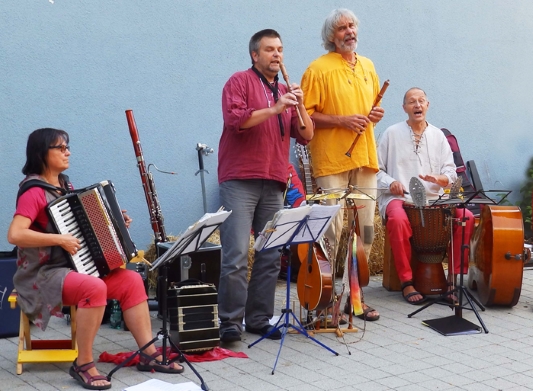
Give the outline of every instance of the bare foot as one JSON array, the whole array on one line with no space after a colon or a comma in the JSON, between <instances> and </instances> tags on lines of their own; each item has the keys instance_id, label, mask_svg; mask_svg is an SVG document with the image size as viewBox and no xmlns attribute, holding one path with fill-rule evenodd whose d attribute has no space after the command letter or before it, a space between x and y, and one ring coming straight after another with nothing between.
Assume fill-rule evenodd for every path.
<instances>
[{"instance_id":1,"label":"bare foot","mask_svg":"<svg viewBox=\"0 0 533 391\"><path fill-rule=\"evenodd\" d=\"M89 384L96 386L106 386L112 383L106 380L95 380ZM100 374L96 368L97 367L94 367L85 372L88 373L90 376L94 377L100 375ZM83 373L82 376L83 377L84 377Z\"/></svg>"}]
</instances>

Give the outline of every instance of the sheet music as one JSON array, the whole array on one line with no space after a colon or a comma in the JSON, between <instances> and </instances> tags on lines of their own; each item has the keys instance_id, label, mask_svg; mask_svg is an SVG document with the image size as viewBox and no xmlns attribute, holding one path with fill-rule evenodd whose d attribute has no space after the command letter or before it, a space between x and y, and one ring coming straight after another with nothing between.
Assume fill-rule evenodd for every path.
<instances>
[{"instance_id":1,"label":"sheet music","mask_svg":"<svg viewBox=\"0 0 533 391\"><path fill-rule=\"evenodd\" d=\"M340 209L340 205L321 205L313 204L311 209L307 223L293 239L292 243L298 243L313 242L319 239L325 232Z\"/></svg>"},{"instance_id":2,"label":"sheet music","mask_svg":"<svg viewBox=\"0 0 533 391\"><path fill-rule=\"evenodd\" d=\"M151 379L139 384L125 388L124 387L124 391L191 391L202 390L199 386L192 382L174 384L166 382L156 379Z\"/></svg>"},{"instance_id":3,"label":"sheet music","mask_svg":"<svg viewBox=\"0 0 533 391\"><path fill-rule=\"evenodd\" d=\"M272 220L267 223L255 241L254 249L259 252L268 242L268 248L271 248L284 245L289 242L299 224L309 213L311 209L311 206L307 205L291 209L284 209L277 211ZM274 228L274 231L270 231Z\"/></svg>"},{"instance_id":4,"label":"sheet music","mask_svg":"<svg viewBox=\"0 0 533 391\"><path fill-rule=\"evenodd\" d=\"M196 222L187 228L185 232L181 234L171 248L155 261L150 269L151 271L157 268L162 264L174 258L179 255L184 255L196 251L214 231L219 226L228 218L232 211L220 210L214 213L206 213Z\"/></svg>"},{"instance_id":5,"label":"sheet music","mask_svg":"<svg viewBox=\"0 0 533 391\"><path fill-rule=\"evenodd\" d=\"M311 206L307 205L292 209L284 209L277 212L272 220L267 223L255 242L254 248L257 252L263 249L279 247L287 244L313 242L319 239L330 225L333 218L340 209L340 205L327 206L314 204ZM307 217L306 223L301 227L301 223Z\"/></svg>"}]
</instances>

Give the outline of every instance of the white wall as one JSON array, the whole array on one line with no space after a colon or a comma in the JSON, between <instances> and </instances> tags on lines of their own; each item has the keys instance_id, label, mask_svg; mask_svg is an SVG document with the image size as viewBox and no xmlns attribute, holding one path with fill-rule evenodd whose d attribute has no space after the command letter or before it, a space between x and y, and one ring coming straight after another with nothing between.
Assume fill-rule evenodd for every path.
<instances>
[{"instance_id":1,"label":"white wall","mask_svg":"<svg viewBox=\"0 0 533 391\"><path fill-rule=\"evenodd\" d=\"M379 134L390 124L406 119L401 107L402 96L409 87L418 86L426 90L431 104L428 119L436 126L449 128L457 137L465 160L476 160L486 188L513 189L512 199L517 200L530 158L533 135L527 126L533 121L528 99L533 89L532 67L533 3L523 0L508 2L491 0L405 1L279 1L263 2L247 0L187 1L94 0L90 1L3 0L0 5L0 181L3 185L0 202L0 251L11 248L4 237L14 209L15 196L25 156L27 134L38 127L58 127L70 132L72 150L71 167L67 172L78 188L110 178L116 185L121 206L128 209L134 219L132 236L140 249L146 248L152 236L146 204L124 113L124 109L133 108L146 161L178 175L154 174L168 234L177 234L201 215L203 210L196 146L199 141L214 148L216 153L205 158L209 211L218 209L217 158L218 142L222 127L220 103L221 90L230 74L250 66L247 47L250 36L262 28L274 28L281 33L285 47L285 62L292 81L298 81L310 61L324 53L320 39L322 21L333 8L350 7L361 20L358 53L372 59L382 80L390 79L391 85L382 102L387 114L375 131Z\"/></svg>"}]
</instances>

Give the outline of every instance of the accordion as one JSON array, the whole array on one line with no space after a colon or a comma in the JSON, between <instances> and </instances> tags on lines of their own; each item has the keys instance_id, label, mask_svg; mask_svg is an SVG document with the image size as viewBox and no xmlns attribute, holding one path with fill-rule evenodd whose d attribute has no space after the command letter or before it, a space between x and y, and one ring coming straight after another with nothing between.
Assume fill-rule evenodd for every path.
<instances>
[{"instance_id":1,"label":"accordion","mask_svg":"<svg viewBox=\"0 0 533 391\"><path fill-rule=\"evenodd\" d=\"M75 255L68 254L74 268L77 272L102 278L113 270L122 266L138 254L136 248L130 237L124 221L121 209L116 199L114 185L109 181L104 181L82 189L76 190L49 203L47 207L47 212L53 225L59 234L71 234L80 240L81 247Z\"/></svg>"},{"instance_id":2,"label":"accordion","mask_svg":"<svg viewBox=\"0 0 533 391\"><path fill-rule=\"evenodd\" d=\"M187 285L179 287L171 287L168 291L168 314L170 322L170 328L171 332L170 339L180 350L187 351L196 351L209 350L220 345L217 292L213 284L202 283L200 281L198 285Z\"/></svg>"}]
</instances>

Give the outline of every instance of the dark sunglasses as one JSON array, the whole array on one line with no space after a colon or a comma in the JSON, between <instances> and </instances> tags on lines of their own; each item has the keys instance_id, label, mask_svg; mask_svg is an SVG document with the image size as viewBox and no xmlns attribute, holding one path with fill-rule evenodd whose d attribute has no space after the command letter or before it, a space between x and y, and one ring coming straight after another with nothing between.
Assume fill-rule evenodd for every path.
<instances>
[{"instance_id":1,"label":"dark sunglasses","mask_svg":"<svg viewBox=\"0 0 533 391\"><path fill-rule=\"evenodd\" d=\"M58 145L54 146L49 146L49 149L59 149L62 153L66 153L67 150L70 151L70 146L68 145Z\"/></svg>"}]
</instances>

